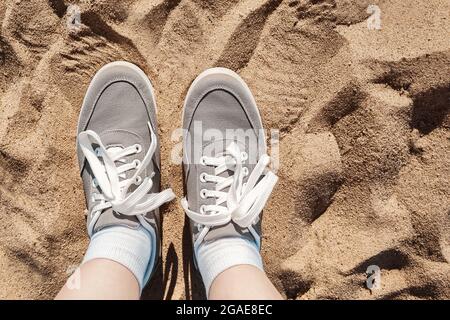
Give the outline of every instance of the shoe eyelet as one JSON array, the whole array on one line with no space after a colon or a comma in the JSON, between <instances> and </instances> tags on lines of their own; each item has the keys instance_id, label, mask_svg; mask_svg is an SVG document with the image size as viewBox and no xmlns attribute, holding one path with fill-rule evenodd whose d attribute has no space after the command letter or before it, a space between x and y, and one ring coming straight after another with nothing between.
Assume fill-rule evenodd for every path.
<instances>
[{"instance_id":1,"label":"shoe eyelet","mask_svg":"<svg viewBox=\"0 0 450 320\"><path fill-rule=\"evenodd\" d=\"M204 166L206 166L206 163L205 158L206 157L202 156L199 161L200 161L200 164Z\"/></svg>"},{"instance_id":2,"label":"shoe eyelet","mask_svg":"<svg viewBox=\"0 0 450 320\"><path fill-rule=\"evenodd\" d=\"M133 161L133 162L135 166L135 168L137 168L141 165L141 161L137 159Z\"/></svg>"},{"instance_id":3,"label":"shoe eyelet","mask_svg":"<svg viewBox=\"0 0 450 320\"><path fill-rule=\"evenodd\" d=\"M246 167L243 168L243 173L246 178L249 174L249 169Z\"/></svg>"},{"instance_id":4,"label":"shoe eyelet","mask_svg":"<svg viewBox=\"0 0 450 320\"><path fill-rule=\"evenodd\" d=\"M136 144L135 146L136 150L136 153L138 153L142 152L142 146L140 144Z\"/></svg>"},{"instance_id":5,"label":"shoe eyelet","mask_svg":"<svg viewBox=\"0 0 450 320\"><path fill-rule=\"evenodd\" d=\"M94 151L97 157L100 157L101 156L101 152L100 148L96 148Z\"/></svg>"},{"instance_id":6,"label":"shoe eyelet","mask_svg":"<svg viewBox=\"0 0 450 320\"><path fill-rule=\"evenodd\" d=\"M94 178L92 181L92 185L95 189L96 188L98 187L98 183L96 179Z\"/></svg>"},{"instance_id":7,"label":"shoe eyelet","mask_svg":"<svg viewBox=\"0 0 450 320\"><path fill-rule=\"evenodd\" d=\"M243 161L249 160L248 159L248 154L246 152L242 152L241 155Z\"/></svg>"},{"instance_id":8,"label":"shoe eyelet","mask_svg":"<svg viewBox=\"0 0 450 320\"><path fill-rule=\"evenodd\" d=\"M207 190L206 189L202 189L200 192L200 196L202 199L206 199L207 198L206 193Z\"/></svg>"},{"instance_id":9,"label":"shoe eyelet","mask_svg":"<svg viewBox=\"0 0 450 320\"><path fill-rule=\"evenodd\" d=\"M203 204L200 208L200 212L201 214L205 214L206 213L205 208L205 207Z\"/></svg>"},{"instance_id":10,"label":"shoe eyelet","mask_svg":"<svg viewBox=\"0 0 450 320\"><path fill-rule=\"evenodd\" d=\"M202 173L201 173L199 178L202 183L206 183L207 182L206 179L206 175L208 175L204 172Z\"/></svg>"},{"instance_id":11,"label":"shoe eyelet","mask_svg":"<svg viewBox=\"0 0 450 320\"><path fill-rule=\"evenodd\" d=\"M137 176L135 180L135 184L138 185L140 185L142 182L142 178L139 176Z\"/></svg>"}]
</instances>

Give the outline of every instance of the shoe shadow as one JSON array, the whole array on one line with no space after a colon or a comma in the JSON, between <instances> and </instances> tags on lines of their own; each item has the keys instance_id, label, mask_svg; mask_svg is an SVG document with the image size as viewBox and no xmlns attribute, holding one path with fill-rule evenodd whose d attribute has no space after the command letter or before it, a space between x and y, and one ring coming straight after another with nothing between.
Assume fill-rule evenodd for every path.
<instances>
[{"instance_id":1,"label":"shoe shadow","mask_svg":"<svg viewBox=\"0 0 450 320\"><path fill-rule=\"evenodd\" d=\"M207 296L205 290L201 276L195 266L193 257L194 257L192 238L192 233L191 231L189 218L184 214L184 221L183 232L182 245L183 267L183 272L185 292L185 300L206 300ZM184 195L187 195L186 185L185 178L186 177L184 165L182 163L183 189Z\"/></svg>"},{"instance_id":2,"label":"shoe shadow","mask_svg":"<svg viewBox=\"0 0 450 320\"><path fill-rule=\"evenodd\" d=\"M171 243L167 252L166 259L163 269L161 262L158 266L157 270L153 276L151 281L147 287L144 290L141 297L141 300L171 300L174 292L175 287L178 274L178 258L175 249Z\"/></svg>"},{"instance_id":3,"label":"shoe shadow","mask_svg":"<svg viewBox=\"0 0 450 320\"><path fill-rule=\"evenodd\" d=\"M193 255L193 249L191 232L189 223L189 219L185 217L183 232L182 248L183 258L183 271L185 290L185 300L206 300L207 298L202 279L194 264Z\"/></svg>"},{"instance_id":4,"label":"shoe shadow","mask_svg":"<svg viewBox=\"0 0 450 320\"><path fill-rule=\"evenodd\" d=\"M142 293L141 300L171 300L173 296L179 269L179 258L172 242L167 251L165 258L164 269L161 262L158 264L157 269L149 284ZM182 240L182 249L183 273L185 292L184 300L206 300L207 297L201 277L195 266L193 258L193 251L192 236L189 219L185 215L184 222ZM161 219L163 223L165 209L167 205L163 205ZM184 167L183 170L183 184L184 194L186 194L186 186L184 180Z\"/></svg>"},{"instance_id":5,"label":"shoe shadow","mask_svg":"<svg viewBox=\"0 0 450 320\"><path fill-rule=\"evenodd\" d=\"M162 300L163 298L164 293L163 274L162 264L160 262L157 267L157 269L150 282L144 289L141 295L141 300Z\"/></svg>"},{"instance_id":6,"label":"shoe shadow","mask_svg":"<svg viewBox=\"0 0 450 320\"><path fill-rule=\"evenodd\" d=\"M179 260L173 243L171 243L167 251L165 259L164 268L163 267L162 259L158 263L156 271L149 283L143 291L141 296L141 300L171 300L175 287L178 274L178 266ZM167 205L164 205L161 209L161 226L163 225L164 213L167 209ZM161 237L163 237L163 228L161 228ZM160 253L164 258L164 252Z\"/></svg>"}]
</instances>

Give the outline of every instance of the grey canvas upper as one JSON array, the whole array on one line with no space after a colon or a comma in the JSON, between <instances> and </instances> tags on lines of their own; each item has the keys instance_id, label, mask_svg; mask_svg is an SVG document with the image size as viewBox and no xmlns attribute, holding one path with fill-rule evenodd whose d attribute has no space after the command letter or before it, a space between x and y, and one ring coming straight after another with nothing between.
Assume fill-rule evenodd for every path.
<instances>
[{"instance_id":1,"label":"grey canvas upper","mask_svg":"<svg viewBox=\"0 0 450 320\"><path fill-rule=\"evenodd\" d=\"M184 155L183 159L186 189L186 198L190 211L201 212L201 206L215 204L216 198L206 198L201 196L202 190L215 190L217 184L200 179L202 174L214 175L215 170L214 166L204 165L201 160L201 156L220 157L232 143L236 144L241 152L245 152L248 156L242 164L251 173L262 155L266 153L265 137L261 120L255 101L250 91L241 78L229 69L215 68L206 71L195 80L191 87L185 100L183 120L184 138ZM259 245L259 240L250 232L249 228L244 228L232 221L221 226L212 226L201 241L213 241L220 238L239 236L255 242ZM204 229L202 225L191 220L191 228L193 236L193 243L198 243L200 232ZM261 232L261 221L257 218L252 227L259 236ZM234 174L233 170L226 170L219 177L227 178ZM243 178L243 183L247 183L248 175ZM224 192L228 192L230 188L227 188ZM228 206L224 202L221 206Z\"/></svg>"},{"instance_id":2,"label":"grey canvas upper","mask_svg":"<svg viewBox=\"0 0 450 320\"><path fill-rule=\"evenodd\" d=\"M153 92L150 82L142 71L134 65L124 62L117 62L103 67L96 75L92 81L85 97L78 124L78 134L92 131L96 133L107 150L122 150L127 147L140 146L141 150L123 158L121 162L115 164L119 166L128 163L141 164L150 147L152 140L149 123L153 131L157 134L156 107ZM124 226L135 229L139 227L142 223L137 216L120 214L111 208L107 208L103 210L97 220L92 221L95 213L92 209L99 203L93 199L93 195L102 193L101 188L95 183L92 169L81 149L79 140L77 146L78 159L85 192L87 211L87 225L93 223L92 234L106 227L117 225ZM159 142L156 137L156 149L152 158L139 175L140 179L152 178L153 185L149 193L158 193L160 189L160 165ZM156 258L160 257L160 238L159 234L161 229L159 209L141 215L149 225L154 228L157 244ZM126 193L128 195L138 188L139 184L137 180L135 184L131 184ZM127 179L132 178L136 170L128 170L125 174ZM93 145L94 150L98 146Z\"/></svg>"}]
</instances>

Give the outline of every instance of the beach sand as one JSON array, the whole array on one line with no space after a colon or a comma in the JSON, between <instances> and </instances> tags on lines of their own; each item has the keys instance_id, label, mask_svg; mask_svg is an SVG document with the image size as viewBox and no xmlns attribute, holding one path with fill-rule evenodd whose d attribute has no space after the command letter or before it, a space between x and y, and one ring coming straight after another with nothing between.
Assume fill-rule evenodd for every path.
<instances>
[{"instance_id":1,"label":"beach sand","mask_svg":"<svg viewBox=\"0 0 450 320\"><path fill-rule=\"evenodd\" d=\"M270 145L279 165L279 182L264 212L262 253L268 275L285 297L291 299L450 299L450 115L450 2L446 0L409 1L399 0L360 1L340 0L126 0L72 1L79 7L81 25L68 24L68 0L5 0L0 5L0 299L52 299L81 260L88 244L84 212L84 197L75 154L76 125L83 98L91 78L102 65L115 60L127 60L140 66L148 75L156 89L162 153L162 188L172 187L179 198L183 196L182 168L171 160L180 141L172 133L180 127L183 101L191 82L204 69L216 66L231 68L245 79L255 96L266 128L279 131L280 143ZM205 299L200 277L193 269L191 243L183 211L178 200L164 207L163 263L150 287L144 291L144 299ZM366 272L369 266L378 266L381 271L379 288L367 289Z\"/></svg>"}]
</instances>

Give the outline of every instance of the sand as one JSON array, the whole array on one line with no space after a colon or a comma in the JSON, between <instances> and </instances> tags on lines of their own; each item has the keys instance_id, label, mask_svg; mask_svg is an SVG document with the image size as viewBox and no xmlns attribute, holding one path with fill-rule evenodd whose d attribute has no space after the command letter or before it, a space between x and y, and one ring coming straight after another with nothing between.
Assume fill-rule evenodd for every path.
<instances>
[{"instance_id":1,"label":"sand","mask_svg":"<svg viewBox=\"0 0 450 320\"><path fill-rule=\"evenodd\" d=\"M189 85L198 73L209 67L222 66L235 70L247 81L255 96L266 128L279 130L279 182L264 213L263 255L269 276L287 299L450 299L450 133L450 2L446 0L409 1L291 0L154 0L72 1L80 7L81 27L68 28L66 11L69 2L61 0L0 1L0 299L52 299L80 261L88 244L84 214L84 198L75 155L76 124L83 97L92 76L103 64L120 59L136 63L148 74L156 88L162 149L162 188L172 187L179 197L184 195L181 166L171 162L172 151L179 141L173 141L172 132L181 125L182 104ZM164 208L164 239L163 264L151 286L144 293L144 299L196 299L205 297L200 279L192 266L190 241L182 206L176 201ZM381 269L380 287L369 290L366 285L367 267L377 265ZM377 5L381 13L381 30L374 28L373 11L366 12L370 4Z\"/></svg>"}]
</instances>

